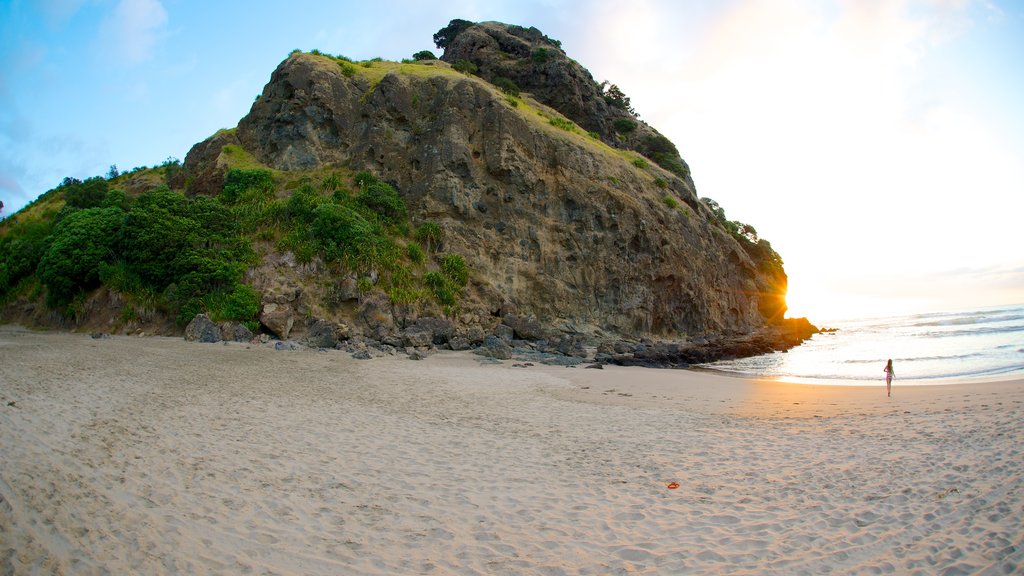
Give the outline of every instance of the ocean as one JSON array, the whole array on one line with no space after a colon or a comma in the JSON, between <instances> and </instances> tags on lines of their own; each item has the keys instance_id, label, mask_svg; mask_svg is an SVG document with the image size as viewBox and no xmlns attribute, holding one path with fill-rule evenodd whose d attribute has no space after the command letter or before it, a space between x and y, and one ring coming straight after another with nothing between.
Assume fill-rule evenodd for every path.
<instances>
[{"instance_id":1,"label":"ocean","mask_svg":"<svg viewBox=\"0 0 1024 576\"><path fill-rule=\"evenodd\" d=\"M775 353L738 360L707 364L703 367L742 376L766 378L798 383L861 385L884 382L883 369L888 359L892 358L896 377L894 384L916 385L989 380L1000 377L1024 377L1024 304L947 312L940 312L838 322L826 326L838 331L817 334L801 345L785 353Z\"/></svg>"}]
</instances>

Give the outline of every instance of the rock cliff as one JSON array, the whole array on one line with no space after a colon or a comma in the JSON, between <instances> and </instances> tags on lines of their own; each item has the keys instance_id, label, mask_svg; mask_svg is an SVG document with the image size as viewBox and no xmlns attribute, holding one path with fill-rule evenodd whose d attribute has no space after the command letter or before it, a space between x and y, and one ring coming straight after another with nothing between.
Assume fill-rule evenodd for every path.
<instances>
[{"instance_id":1,"label":"rock cliff","mask_svg":"<svg viewBox=\"0 0 1024 576\"><path fill-rule=\"evenodd\" d=\"M606 145L609 113L587 72L560 53L566 75L550 74L536 88L541 96L508 97L485 79L456 72L444 61L400 64L375 62L368 67L346 66L325 55L294 53L281 64L235 132L221 133L194 147L185 160L184 172L193 193L211 193L219 189L218 166L225 144L239 145L261 163L280 171L308 171L337 166L372 172L396 187L406 202L412 222L435 221L444 229L446 250L462 255L474 273L465 293L464 319L488 329L487 320L511 315L534 316L546 330L639 337L752 331L783 316L785 275L758 262L719 223L695 193L690 177L665 170L637 153ZM449 50L464 51L471 38L488 48L492 43L471 31L460 35ZM542 100L572 112L584 126L578 128ZM480 27L489 39L498 25ZM572 98L558 100L560 84ZM527 53L534 44L524 44L516 53ZM274 281L264 278L262 289L269 290ZM595 127L601 138L586 133ZM524 89L536 85L521 79Z\"/></svg>"}]
</instances>

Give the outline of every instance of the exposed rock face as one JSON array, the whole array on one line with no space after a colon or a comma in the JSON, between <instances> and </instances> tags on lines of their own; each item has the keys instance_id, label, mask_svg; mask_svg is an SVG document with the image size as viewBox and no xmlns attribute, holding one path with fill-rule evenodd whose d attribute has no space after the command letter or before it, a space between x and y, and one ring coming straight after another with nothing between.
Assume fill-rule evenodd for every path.
<instances>
[{"instance_id":1,"label":"exposed rock face","mask_svg":"<svg viewBox=\"0 0 1024 576\"><path fill-rule=\"evenodd\" d=\"M190 323L186 326L185 333L185 340L190 341L195 341L207 343L213 343L221 341L221 330L206 314L197 314Z\"/></svg>"},{"instance_id":2,"label":"exposed rock face","mask_svg":"<svg viewBox=\"0 0 1024 576\"><path fill-rule=\"evenodd\" d=\"M521 318L533 319L510 327L518 332L604 334L630 336L749 332L782 315L785 274L760 269L742 247L717 224L707 207L698 200L689 177L634 161L638 154L617 151L579 131L573 133L552 125L541 114L556 118L559 113L526 96L518 106L483 79L453 72L444 62L397 65L376 64L347 76L337 62L324 56L296 53L283 61L235 133L219 134L196 146L186 159L185 172L197 180L217 172L217 147L236 142L260 162L279 170L306 170L337 166L370 171L400 190L414 224L432 219L444 229L445 250L463 255L472 273L461 305L471 324L490 333L501 317L514 324ZM520 78L522 88L531 90L606 140L619 143L609 123L623 114L608 108L589 74L552 45L555 56ZM492 50L522 56L544 42L481 25L458 36L445 53L446 60L465 54L481 63L481 75L514 74L486 56ZM372 338L402 330L388 312L392 307L369 296L360 302L359 312ZM265 292L261 323L286 339L301 308L269 300ZM446 335L458 346L483 337L458 329ZM426 339L419 330L411 340Z\"/></svg>"},{"instance_id":3,"label":"exposed rock face","mask_svg":"<svg viewBox=\"0 0 1024 576\"><path fill-rule=\"evenodd\" d=\"M529 93L545 104L552 107L590 132L596 132L606 144L620 148L638 151L675 173L693 187L688 168L673 144L644 122L639 121L629 110L606 101L604 90L584 67L567 56L558 43L550 39L537 29L492 22L481 22L470 26L451 39L445 49L442 59L450 63L464 60L474 63L479 76L491 82L501 78L512 80L518 88Z\"/></svg>"}]
</instances>

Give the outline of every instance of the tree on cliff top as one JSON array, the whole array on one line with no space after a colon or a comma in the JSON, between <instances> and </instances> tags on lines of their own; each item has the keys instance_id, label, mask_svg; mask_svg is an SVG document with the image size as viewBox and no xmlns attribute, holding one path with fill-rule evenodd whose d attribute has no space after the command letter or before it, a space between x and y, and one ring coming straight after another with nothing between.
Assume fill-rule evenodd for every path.
<instances>
[{"instance_id":1,"label":"tree on cliff top","mask_svg":"<svg viewBox=\"0 0 1024 576\"><path fill-rule=\"evenodd\" d=\"M445 49L458 35L474 24L474 22L460 19L452 19L447 26L443 28L433 35L433 40L436 46L441 49Z\"/></svg>"}]
</instances>

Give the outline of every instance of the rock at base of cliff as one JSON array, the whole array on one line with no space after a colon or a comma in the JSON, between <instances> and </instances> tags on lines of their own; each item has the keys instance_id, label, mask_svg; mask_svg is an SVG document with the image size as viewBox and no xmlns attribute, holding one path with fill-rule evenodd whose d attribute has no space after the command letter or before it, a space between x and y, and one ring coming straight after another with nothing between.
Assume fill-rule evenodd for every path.
<instances>
[{"instance_id":1,"label":"rock at base of cliff","mask_svg":"<svg viewBox=\"0 0 1024 576\"><path fill-rule=\"evenodd\" d=\"M222 323L219 327L221 339L225 341L242 342L249 342L255 337L250 329L244 325L238 322L231 321Z\"/></svg>"},{"instance_id":2,"label":"rock at base of cliff","mask_svg":"<svg viewBox=\"0 0 1024 576\"><path fill-rule=\"evenodd\" d=\"M190 323L186 327L184 337L186 341L194 341L208 343L213 343L221 341L221 332L219 327L205 314L197 314Z\"/></svg>"},{"instance_id":3,"label":"rock at base of cliff","mask_svg":"<svg viewBox=\"0 0 1024 576\"><path fill-rule=\"evenodd\" d=\"M508 314L502 319L502 324L513 329L515 338L532 341L544 339L545 335L545 331L542 325L534 315L524 315Z\"/></svg>"},{"instance_id":4,"label":"rock at base of cliff","mask_svg":"<svg viewBox=\"0 0 1024 576\"><path fill-rule=\"evenodd\" d=\"M278 337L283 340L287 340L294 323L294 317L291 307L283 304L271 303L265 303L259 317L261 323Z\"/></svg>"},{"instance_id":5,"label":"rock at base of cliff","mask_svg":"<svg viewBox=\"0 0 1024 576\"><path fill-rule=\"evenodd\" d=\"M476 348L473 352L478 355L501 360L507 359L511 359L512 355L512 348L496 336L487 336L484 340L480 347Z\"/></svg>"}]
</instances>

